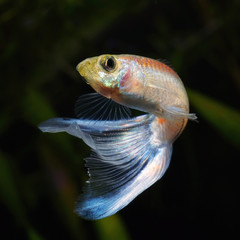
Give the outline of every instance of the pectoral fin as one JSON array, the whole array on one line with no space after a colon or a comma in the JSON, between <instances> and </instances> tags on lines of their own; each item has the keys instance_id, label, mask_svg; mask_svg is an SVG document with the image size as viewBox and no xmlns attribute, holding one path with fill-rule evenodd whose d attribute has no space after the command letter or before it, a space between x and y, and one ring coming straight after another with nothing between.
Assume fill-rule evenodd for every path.
<instances>
[{"instance_id":1,"label":"pectoral fin","mask_svg":"<svg viewBox=\"0 0 240 240\"><path fill-rule=\"evenodd\" d=\"M131 117L131 113L130 109L113 101L112 99L105 98L105 97L97 93L89 93L91 94L86 94L79 97L75 105L75 111L76 115L79 119L96 120L115 120L128 119Z\"/></svg>"}]
</instances>

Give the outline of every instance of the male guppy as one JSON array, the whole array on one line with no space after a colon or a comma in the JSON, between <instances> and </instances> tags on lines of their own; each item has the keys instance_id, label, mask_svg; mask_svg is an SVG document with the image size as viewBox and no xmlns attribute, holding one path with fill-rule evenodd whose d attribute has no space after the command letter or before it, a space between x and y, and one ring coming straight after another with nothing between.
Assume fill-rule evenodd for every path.
<instances>
[{"instance_id":1,"label":"male guppy","mask_svg":"<svg viewBox=\"0 0 240 240\"><path fill-rule=\"evenodd\" d=\"M112 215L124 207L142 192L162 177L170 162L172 150L172 144L186 126L188 119L196 119L195 114L189 114L189 102L184 86L178 75L169 67L159 61L148 58L132 55L106 55L89 58L79 63L77 67L78 71L99 95L91 94L81 97L77 103L78 119L54 118L41 123L38 127L44 132L66 132L81 139L92 148L92 155L85 159L89 177L83 193L80 197L76 210L78 214L87 219L100 219ZM149 113L130 119L128 107ZM107 105L104 99L112 104Z\"/></svg>"}]
</instances>

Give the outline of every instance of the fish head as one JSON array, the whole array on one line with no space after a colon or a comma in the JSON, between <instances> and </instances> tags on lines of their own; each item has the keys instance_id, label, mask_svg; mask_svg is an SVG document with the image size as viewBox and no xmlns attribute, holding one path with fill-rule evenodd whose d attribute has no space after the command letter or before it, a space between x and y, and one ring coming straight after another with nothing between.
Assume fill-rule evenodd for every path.
<instances>
[{"instance_id":1,"label":"fish head","mask_svg":"<svg viewBox=\"0 0 240 240\"><path fill-rule=\"evenodd\" d=\"M116 95L119 89L119 85L122 78L126 73L128 71L128 67L121 58L115 55L106 54L96 57L88 58L81 62L77 66L77 70L80 74L86 81L95 91L108 98L112 98L115 94Z\"/></svg>"}]
</instances>

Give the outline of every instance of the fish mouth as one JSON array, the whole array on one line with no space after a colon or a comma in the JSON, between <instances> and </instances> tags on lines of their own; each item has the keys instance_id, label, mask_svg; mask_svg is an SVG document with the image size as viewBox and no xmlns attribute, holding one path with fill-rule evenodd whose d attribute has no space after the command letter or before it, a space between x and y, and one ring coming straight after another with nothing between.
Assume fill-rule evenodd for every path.
<instances>
[{"instance_id":1,"label":"fish mouth","mask_svg":"<svg viewBox=\"0 0 240 240\"><path fill-rule=\"evenodd\" d=\"M84 78L86 78L88 75L89 70L87 69L90 67L91 63L89 59L87 59L83 61L78 64L76 68L80 75Z\"/></svg>"}]
</instances>

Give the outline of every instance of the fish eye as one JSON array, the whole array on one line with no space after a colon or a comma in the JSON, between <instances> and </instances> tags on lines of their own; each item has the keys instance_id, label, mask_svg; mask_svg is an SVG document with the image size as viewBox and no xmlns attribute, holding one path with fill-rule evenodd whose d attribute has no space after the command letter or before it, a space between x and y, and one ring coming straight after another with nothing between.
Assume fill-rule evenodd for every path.
<instances>
[{"instance_id":1,"label":"fish eye","mask_svg":"<svg viewBox=\"0 0 240 240\"><path fill-rule=\"evenodd\" d=\"M116 66L116 61L114 57L112 56L108 57L106 57L101 65L102 65L102 66L107 72L111 72L115 70Z\"/></svg>"}]
</instances>

